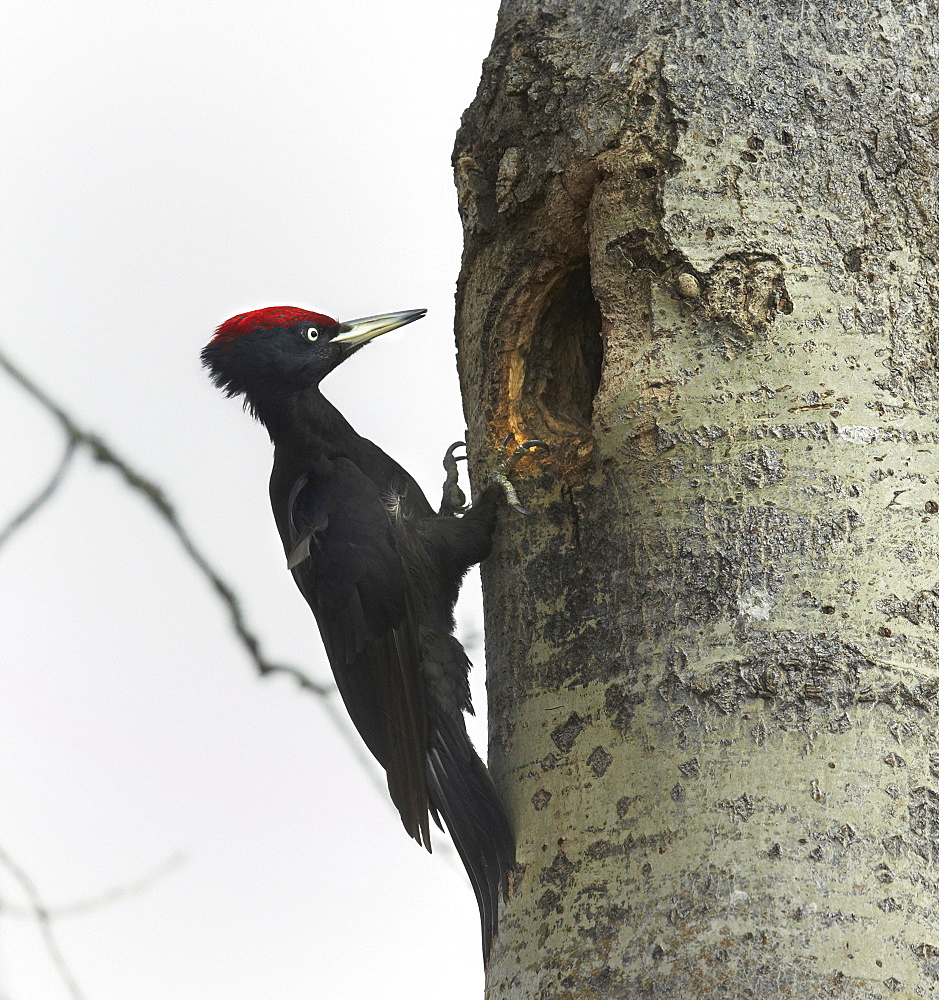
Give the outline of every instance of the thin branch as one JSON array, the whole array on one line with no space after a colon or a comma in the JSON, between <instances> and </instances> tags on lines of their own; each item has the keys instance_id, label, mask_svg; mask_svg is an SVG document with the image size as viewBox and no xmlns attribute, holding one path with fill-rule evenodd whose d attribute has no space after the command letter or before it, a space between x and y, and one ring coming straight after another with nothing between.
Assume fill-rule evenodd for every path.
<instances>
[{"instance_id":1,"label":"thin branch","mask_svg":"<svg viewBox=\"0 0 939 1000\"><path fill-rule=\"evenodd\" d=\"M0 532L0 547L32 516L48 501L60 485L75 453L77 443L71 436L67 441L62 457L48 482L42 489Z\"/></svg>"},{"instance_id":2,"label":"thin branch","mask_svg":"<svg viewBox=\"0 0 939 1000\"><path fill-rule=\"evenodd\" d=\"M137 471L123 459L99 436L83 429L0 350L0 366L56 419L68 439L68 446L56 474L38 497L7 526L0 538L0 544L50 497L58 486L75 449L80 446L88 448L96 460L115 469L131 489L141 494L161 516L191 559L200 570L229 611L232 627L261 675L284 673L294 678L302 688L324 698L335 691L334 686L315 681L297 667L269 662L262 652L259 639L247 626L241 604L234 592L199 550L181 523L172 505L158 485Z\"/></svg>"},{"instance_id":3,"label":"thin branch","mask_svg":"<svg viewBox=\"0 0 939 1000\"><path fill-rule=\"evenodd\" d=\"M30 902L33 915L42 934L50 959L67 989L75 1000L84 1000L84 997L60 949L53 933L49 913L32 881L1 846L0 848L0 862L21 885Z\"/></svg>"},{"instance_id":4,"label":"thin branch","mask_svg":"<svg viewBox=\"0 0 939 1000\"><path fill-rule=\"evenodd\" d=\"M44 906L43 911L49 920L55 920L72 917L102 909L129 897L142 895L160 881L167 877L185 864L187 859L182 853L176 853L163 861L148 872L133 881L110 888L95 896L56 906ZM4 902L0 907L3 913L10 916L35 918L35 907L27 908Z\"/></svg>"}]
</instances>

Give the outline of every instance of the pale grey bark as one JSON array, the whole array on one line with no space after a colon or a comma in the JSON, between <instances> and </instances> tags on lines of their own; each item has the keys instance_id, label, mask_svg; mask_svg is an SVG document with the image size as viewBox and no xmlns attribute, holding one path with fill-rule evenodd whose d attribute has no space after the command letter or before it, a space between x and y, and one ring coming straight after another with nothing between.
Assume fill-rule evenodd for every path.
<instances>
[{"instance_id":1,"label":"pale grey bark","mask_svg":"<svg viewBox=\"0 0 939 1000\"><path fill-rule=\"evenodd\" d=\"M919 997L939 989L939 560L939 429L937 423L939 16L934 2L768 3L505 0L479 92L458 136L455 163L466 241L456 326L472 456L478 470L505 433L548 439L555 452L518 485L535 517L507 519L485 574L492 766L517 827L520 867L488 972L491 998Z\"/></svg>"}]
</instances>

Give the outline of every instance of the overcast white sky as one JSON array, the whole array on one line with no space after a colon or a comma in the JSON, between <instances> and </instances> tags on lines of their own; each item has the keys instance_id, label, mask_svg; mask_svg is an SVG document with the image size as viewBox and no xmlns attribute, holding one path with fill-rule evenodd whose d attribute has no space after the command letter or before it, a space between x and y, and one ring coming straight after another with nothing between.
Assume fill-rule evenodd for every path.
<instances>
[{"instance_id":1,"label":"overcast white sky","mask_svg":"<svg viewBox=\"0 0 939 1000\"><path fill-rule=\"evenodd\" d=\"M6 5L2 20L0 345L52 395L166 489L195 540L236 588L268 654L329 678L315 626L285 567L265 493L271 449L263 429L214 389L199 368L198 351L227 316L267 304L297 304L343 318L426 306L428 318L376 342L328 380L325 391L356 425L412 470L436 503L444 449L464 431L453 359L452 311L461 240L449 159L459 115L472 99L495 26L497 0L454 5L425 0L283 2L59 2ZM458 861L420 851L332 727L317 701L285 679L260 681L229 629L226 614L161 522L113 474L82 455L56 498L0 551L0 845L27 870L50 907L96 896L182 854L184 862L146 891L54 924L60 945L87 1000L268 1000L481 996L482 976L476 903ZM0 525L30 498L56 464L63 444L57 426L0 372ZM34 924L5 910L24 896L7 872L0 870L0 1000L59 1000L70 995L50 962ZM464 631L479 627L473 603L459 614Z\"/></svg>"}]
</instances>

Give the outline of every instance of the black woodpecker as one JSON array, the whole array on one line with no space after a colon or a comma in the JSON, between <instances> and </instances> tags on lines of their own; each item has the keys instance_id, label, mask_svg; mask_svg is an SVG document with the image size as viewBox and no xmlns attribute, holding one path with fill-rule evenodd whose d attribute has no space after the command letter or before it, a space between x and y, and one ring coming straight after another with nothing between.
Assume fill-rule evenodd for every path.
<instances>
[{"instance_id":1,"label":"black woodpecker","mask_svg":"<svg viewBox=\"0 0 939 1000\"><path fill-rule=\"evenodd\" d=\"M505 498L518 507L507 474L520 458L544 444L530 441L516 448L466 509L456 481L455 444L444 459L448 474L441 511L433 510L415 480L373 442L359 435L320 391L320 381L360 347L377 336L424 317L425 309L393 313L341 323L327 316L295 307L270 307L238 315L223 323L200 355L215 384L230 396L243 395L246 407L267 427L275 450L269 491L275 519L296 584L314 613L340 695L361 737L385 770L390 795L410 836L431 851L429 816L446 825L472 883L479 904L484 961L498 927L499 896L506 898L516 851L512 829L489 774L468 738L462 712L472 712L468 680L469 660L454 634L453 610L465 571L488 556L499 509Z\"/></svg>"}]
</instances>

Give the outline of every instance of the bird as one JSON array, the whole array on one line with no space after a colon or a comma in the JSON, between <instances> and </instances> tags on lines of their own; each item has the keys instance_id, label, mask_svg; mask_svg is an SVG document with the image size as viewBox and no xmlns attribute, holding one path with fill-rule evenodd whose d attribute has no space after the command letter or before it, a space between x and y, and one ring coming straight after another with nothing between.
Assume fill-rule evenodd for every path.
<instances>
[{"instance_id":1,"label":"bird","mask_svg":"<svg viewBox=\"0 0 939 1000\"><path fill-rule=\"evenodd\" d=\"M385 770L390 797L409 836L431 852L429 816L450 835L473 886L479 908L484 964L498 930L499 897L506 901L517 848L511 824L490 775L468 737L463 712L473 712L468 679L470 661L455 634L454 607L465 572L489 554L500 508L506 502L524 514L508 476L519 460L548 446L534 439L509 449L512 433L502 443L508 454L468 506L458 484L459 441L444 454L446 477L441 505L435 511L412 476L372 441L360 435L320 391L321 380L374 338L423 318L424 308L343 321L295 306L277 306L242 313L222 322L200 355L210 377L228 396L242 396L245 408L267 428L274 449L269 496L290 572L314 615L339 693L367 748Z\"/></svg>"}]
</instances>

